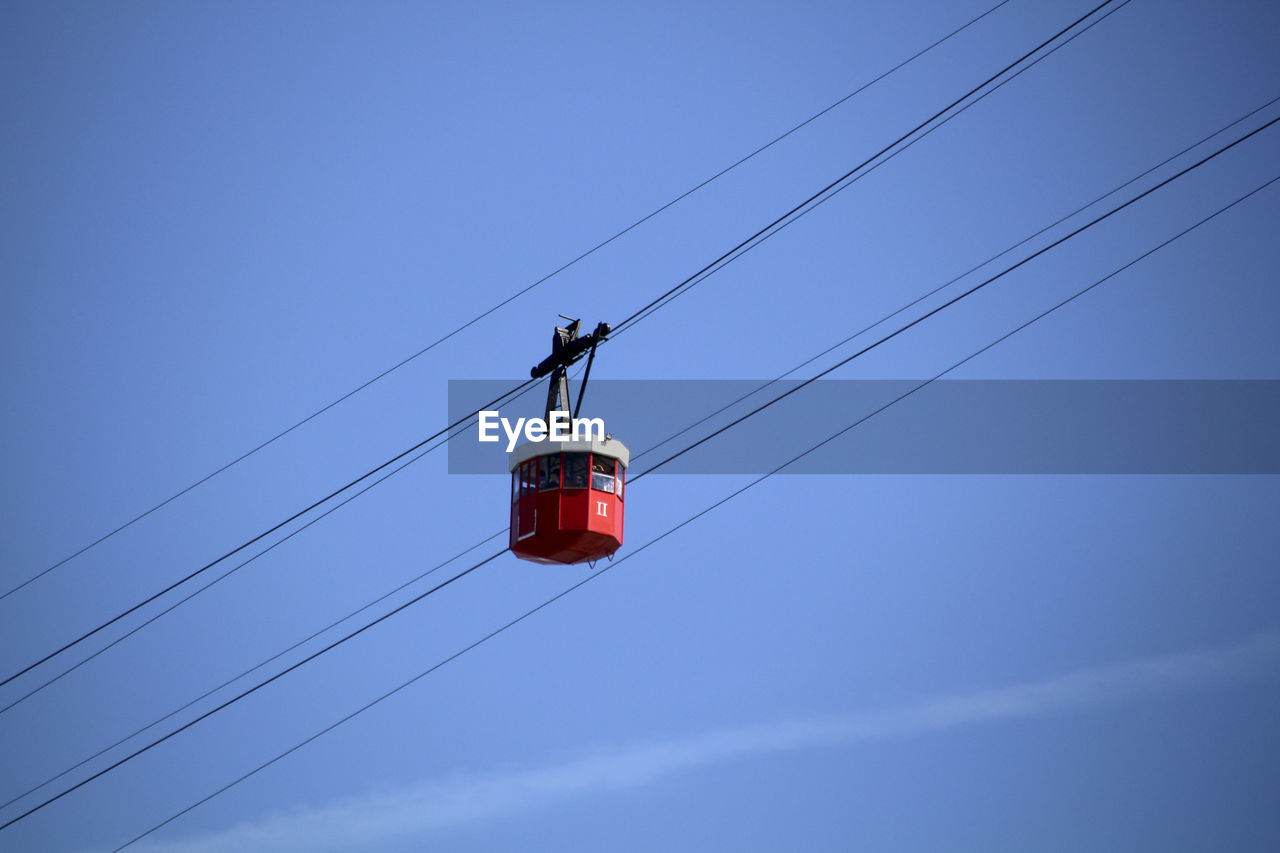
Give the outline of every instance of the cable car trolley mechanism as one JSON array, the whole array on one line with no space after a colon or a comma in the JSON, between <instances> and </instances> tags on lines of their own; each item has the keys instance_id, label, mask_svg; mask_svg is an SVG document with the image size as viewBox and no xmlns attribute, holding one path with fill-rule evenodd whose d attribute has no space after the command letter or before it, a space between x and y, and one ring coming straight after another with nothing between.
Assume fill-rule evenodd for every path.
<instances>
[{"instance_id":1,"label":"cable car trolley mechanism","mask_svg":"<svg viewBox=\"0 0 1280 853\"><path fill-rule=\"evenodd\" d=\"M509 459L512 476L509 545L511 552L521 559L550 564L592 563L613 555L623 542L625 468L629 465L629 449L603 431L603 420L588 421L585 430L579 430L582 402L597 344L611 332L608 324L600 323L592 333L578 337L579 320L574 320L565 327L556 327L550 356L530 370L532 378L551 377L546 406L545 424L574 425L567 438L557 440L553 431L547 440L528 442L515 448ZM571 419L567 369L585 354L588 359Z\"/></svg>"}]
</instances>

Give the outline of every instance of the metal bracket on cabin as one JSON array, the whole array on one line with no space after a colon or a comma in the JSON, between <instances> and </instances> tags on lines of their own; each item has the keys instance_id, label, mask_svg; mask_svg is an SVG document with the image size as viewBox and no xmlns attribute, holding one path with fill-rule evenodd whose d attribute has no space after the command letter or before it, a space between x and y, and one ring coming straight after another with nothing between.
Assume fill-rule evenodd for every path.
<instances>
[{"instance_id":1,"label":"metal bracket on cabin","mask_svg":"<svg viewBox=\"0 0 1280 853\"><path fill-rule=\"evenodd\" d=\"M550 422L552 413L556 411L570 412L570 397L566 369L584 356L588 355L587 367L581 382L577 404L572 413L575 419L580 412L586 385L598 343L606 338L612 329L609 324L601 322L592 333L579 337L578 332L580 320L575 318L565 327L556 327L553 335L551 355L531 369L531 377L536 379L551 373L551 378L546 407L546 421Z\"/></svg>"}]
</instances>

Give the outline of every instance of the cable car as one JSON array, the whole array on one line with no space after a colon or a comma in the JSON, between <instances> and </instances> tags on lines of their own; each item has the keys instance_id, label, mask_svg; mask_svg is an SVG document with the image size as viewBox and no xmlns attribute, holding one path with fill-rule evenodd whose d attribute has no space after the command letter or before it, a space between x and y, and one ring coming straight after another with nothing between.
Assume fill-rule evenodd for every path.
<instances>
[{"instance_id":1,"label":"cable car","mask_svg":"<svg viewBox=\"0 0 1280 853\"><path fill-rule=\"evenodd\" d=\"M520 559L549 564L593 563L602 558L611 558L623 542L625 472L630 460L627 446L610 435L577 435L567 441L547 440L522 444L512 452L509 465L512 477L509 548ZM550 425L558 412L572 423L577 424L596 346L609 333L609 326L601 322L592 334L579 337L577 319L565 327L554 330L552 355L530 371L534 379L551 373L545 420ZM567 418L569 407L567 368L589 352L573 418Z\"/></svg>"}]
</instances>

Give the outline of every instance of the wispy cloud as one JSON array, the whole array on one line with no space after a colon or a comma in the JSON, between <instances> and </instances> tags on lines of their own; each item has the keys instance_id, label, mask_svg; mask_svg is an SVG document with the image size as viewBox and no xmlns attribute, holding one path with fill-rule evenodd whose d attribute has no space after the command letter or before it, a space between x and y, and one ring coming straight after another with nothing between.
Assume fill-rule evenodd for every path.
<instances>
[{"instance_id":1,"label":"wispy cloud","mask_svg":"<svg viewBox=\"0 0 1280 853\"><path fill-rule=\"evenodd\" d=\"M870 741L918 736L976 724L1054 714L1156 695L1204 689L1244 680L1274 676L1280 659L1280 634L1264 634L1233 646L1160 656L1080 670L1060 676L868 712L720 729L682 738L637 743L546 766L479 776L438 779L390 793L380 793L286 814L271 816L199 837L142 843L133 848L158 853L198 853L233 850L333 850L378 849L389 841L425 833L436 828L539 809L571 798L647 784L673 773L735 759L819 747L846 747Z\"/></svg>"}]
</instances>

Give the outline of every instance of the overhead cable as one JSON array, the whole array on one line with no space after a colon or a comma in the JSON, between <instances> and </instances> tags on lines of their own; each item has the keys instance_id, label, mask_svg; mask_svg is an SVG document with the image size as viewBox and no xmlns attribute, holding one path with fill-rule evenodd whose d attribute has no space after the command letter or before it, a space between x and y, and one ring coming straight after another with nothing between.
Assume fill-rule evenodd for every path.
<instances>
[{"instance_id":1,"label":"overhead cable","mask_svg":"<svg viewBox=\"0 0 1280 853\"><path fill-rule=\"evenodd\" d=\"M634 482L694 449L716 436L806 387L819 379L908 330L950 306L975 293L1057 246L1116 214L1138 201L1226 152L1280 121L1278 116L1156 184L1112 209L1030 254L1012 265L931 309L908 323L796 385L783 393L669 456L630 480Z\"/></svg>"},{"instance_id":2,"label":"overhead cable","mask_svg":"<svg viewBox=\"0 0 1280 853\"><path fill-rule=\"evenodd\" d=\"M309 528L316 523L406 468L441 446L456 435L455 431L415 454L396 467L376 479L372 480L363 487L253 555L209 581L202 586L164 608L61 671L0 708L0 715L15 707L104 653L205 591ZM518 399L529 391L533 386L529 385L518 394L510 398L509 402ZM361 608L359 612L387 597L383 597ZM427 572L415 579L421 579L431 572ZM0 809L8 804L0 804ZM450 560L440 565L447 564Z\"/></svg>"},{"instance_id":3,"label":"overhead cable","mask_svg":"<svg viewBox=\"0 0 1280 853\"><path fill-rule=\"evenodd\" d=\"M0 681L0 686L5 685L82 642L198 576L237 553L254 544L423 447L435 439L468 422L477 413L473 412L433 434L285 519L183 577L140 601L95 627ZM529 379L482 407L489 408L496 406L533 385L537 380Z\"/></svg>"},{"instance_id":4,"label":"overhead cable","mask_svg":"<svg viewBox=\"0 0 1280 853\"><path fill-rule=\"evenodd\" d=\"M817 354L808 358L790 369L658 442L633 456L633 461L654 450L747 398L772 385L804 366L840 347L886 321L996 260L1117 192L1238 124L1278 101L1280 97L1273 99L1186 147L1073 211L1065 215L959 275L942 284ZM0 803L0 808L5 807L63 776L95 758L155 726L226 686L248 675L372 606L430 574L441 567L500 535L505 530L499 530L452 558L353 611L345 616L272 656L160 718L142 727L131 734L100 750L87 758L4 803ZM0 708L1 713L32 694L28 694L5 708ZM639 480L643 473L633 478ZM266 552L259 552L256 557Z\"/></svg>"},{"instance_id":5,"label":"overhead cable","mask_svg":"<svg viewBox=\"0 0 1280 853\"><path fill-rule=\"evenodd\" d=\"M816 120L972 26L1011 1L1001 0L993 6L842 97L674 198L525 287L433 341L426 346L345 393L273 436L91 542L0 594L2 600L52 571L73 560L274 443L310 421L352 397L529 292L619 239L631 231L794 134Z\"/></svg>"},{"instance_id":6,"label":"overhead cable","mask_svg":"<svg viewBox=\"0 0 1280 853\"><path fill-rule=\"evenodd\" d=\"M1 681L2 686L64 652L206 571L210 568L315 509L431 441L473 417L474 412L354 480L204 566L67 643ZM633 325L643 319L641 315L755 240L762 235L827 193L833 188L871 162L1017 65L1116 0L1105 1L976 87L858 166L704 268L625 319L615 330ZM520 392L530 385L530 379L483 408L491 408L513 394Z\"/></svg>"},{"instance_id":7,"label":"overhead cable","mask_svg":"<svg viewBox=\"0 0 1280 853\"><path fill-rule=\"evenodd\" d=\"M632 466L639 459L765 389L784 379L791 374L860 337L869 331L965 278L1083 212L1155 171L1245 121L1280 100L1277 96L1224 126L1188 145L1119 185L1107 191L972 267L870 323L859 330L706 415L694 422L669 435L655 444L631 456Z\"/></svg>"},{"instance_id":8,"label":"overhead cable","mask_svg":"<svg viewBox=\"0 0 1280 853\"><path fill-rule=\"evenodd\" d=\"M614 325L615 334L623 330L647 311L688 286L711 269L833 191L864 168L1023 62L1116 0L1105 0L1098 5L956 99L842 175L796 205L692 275L687 278L618 323Z\"/></svg>"},{"instance_id":9,"label":"overhead cable","mask_svg":"<svg viewBox=\"0 0 1280 853\"><path fill-rule=\"evenodd\" d=\"M1258 127L1196 162L1165 179L1086 224L1075 229L1066 235L1037 250L1020 261L910 322L884 338L852 355L793 389L771 400L727 425L702 438L644 472L649 473L664 465L694 448L706 442L776 403L825 374L869 351L880 344L917 325L922 321L966 297L1044 253L1090 228L1152 193L1205 164L1280 121L1279 116ZM506 549L504 548L429 590L410 599L359 628L334 641L273 675L165 734L133 752L38 804L0 826L0 831L17 822L140 755L223 709L246 697L317 657L355 637L367 630L459 579L467 575L501 555ZM933 380L929 379L868 415L858 420L779 466L729 497L733 497L845 433L870 417L909 395ZM1123 270L1206 222L1271 184L1278 179L1272 179L1197 223L1100 280L1088 286L1077 295L1084 293ZM591 575L585 580L580 582L526 614L535 612L595 576ZM724 502L722 500L662 535L659 539L681 527ZM620 559L615 565L640 552L658 540L654 539ZM993 343L976 352L949 368L944 373L991 347ZM1071 297L1035 319L1045 316L1075 298ZM1036 320L1033 319L998 340L1003 340ZM642 478L643 474L631 479L632 483ZM488 636L493 636L501 632L504 628Z\"/></svg>"},{"instance_id":10,"label":"overhead cable","mask_svg":"<svg viewBox=\"0 0 1280 853\"><path fill-rule=\"evenodd\" d=\"M837 187L792 217L759 233L746 244L741 245L687 282L683 288L672 291L642 311L635 322L645 319L691 291L711 276L811 213L950 122L1075 40L1129 4L1132 0L1123 0L1119 4L994 85L918 133L914 133L909 140L896 145L893 150L879 157L868 167L844 181Z\"/></svg>"},{"instance_id":11,"label":"overhead cable","mask_svg":"<svg viewBox=\"0 0 1280 853\"><path fill-rule=\"evenodd\" d=\"M931 378L923 381L893 400L864 415L763 475L703 509L600 570L586 577L412 677L309 736L160 822L113 850L118 853L328 733L552 604L701 517L709 513L855 428L876 415L1071 302L1118 274L1280 180L1278 175L1108 274L956 362Z\"/></svg>"}]
</instances>

